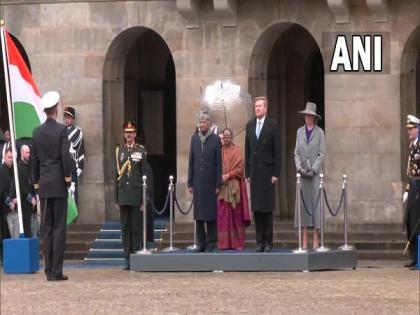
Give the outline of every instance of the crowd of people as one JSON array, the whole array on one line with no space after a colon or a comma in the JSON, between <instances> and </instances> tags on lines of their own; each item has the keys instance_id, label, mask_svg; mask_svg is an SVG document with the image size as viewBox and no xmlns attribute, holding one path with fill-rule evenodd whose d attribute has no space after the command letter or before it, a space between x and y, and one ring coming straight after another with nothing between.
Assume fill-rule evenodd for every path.
<instances>
[{"instance_id":1,"label":"crowd of people","mask_svg":"<svg viewBox=\"0 0 420 315\"><path fill-rule=\"evenodd\" d=\"M255 225L256 251L268 253L273 250L273 212L275 208L275 187L281 175L281 137L278 123L267 116L268 102L266 97L257 97L254 104L255 116L246 125L244 158L239 146L233 142L234 132L229 127L219 131L212 123L209 110L203 110L199 113L197 131L191 136L187 185L189 192L193 195L194 217L196 222L197 252L220 250L243 250L245 246L245 230L250 225L252 212ZM42 213L41 235L43 239L45 270L47 280L68 280L63 273L63 263L66 235L67 195L69 191L78 201L78 183L84 167L84 150L82 130L74 125L76 114L74 108L68 107L64 109L64 125L57 122L58 107L60 96L58 92L50 91L43 96L42 105L47 116L46 121L34 131L31 145L21 144L17 168L18 172L24 233L27 238L39 234L38 215ZM130 269L130 255L142 248L143 215L142 178L145 174L153 191L153 172L147 160L147 152L144 146L136 143L137 125L130 121L123 124L124 143L116 147L115 160L116 167L114 191L115 208L119 211L126 271ZM321 216L317 199L325 152L325 132L316 124L322 118L316 111L316 103L307 102L306 109L297 113L303 116L304 124L297 130L294 157L296 170L302 177L301 191L306 205L315 215L309 215L303 206L295 211L295 227L298 227L298 217L301 217L303 249L308 249L308 231L313 230L313 249L318 248ZM420 229L420 144L418 138L419 119L409 114L407 126L410 143L410 152L408 167L409 184L403 198L406 208L407 235L412 259L407 267L414 268L417 263L417 235ZM0 210L1 218L0 231L2 238L19 236L16 220L17 197L13 171L14 158L10 142L10 132L6 131L0 149L2 163L0 169Z\"/></svg>"},{"instance_id":2,"label":"crowd of people","mask_svg":"<svg viewBox=\"0 0 420 315\"><path fill-rule=\"evenodd\" d=\"M64 280L68 278L62 272L66 237L67 203L68 192L77 200L77 185L84 166L84 152L83 137L81 129L74 125L75 111L72 107L64 107L64 125L56 121L60 96L58 92L52 91L45 94L41 100L47 119L41 126L35 129L31 139L20 139L16 141L17 154L15 159L13 154L9 130L3 132L3 142L0 146L0 150L2 163L0 167L0 234L1 238L0 249L0 258L3 259L2 244L3 239L9 238L28 237L37 237L41 235L43 242L44 261L47 280ZM19 230L18 199L17 201L18 191L20 192L20 198L23 232ZM19 186L18 190L14 176L14 163L17 163L17 175Z\"/></svg>"}]
</instances>

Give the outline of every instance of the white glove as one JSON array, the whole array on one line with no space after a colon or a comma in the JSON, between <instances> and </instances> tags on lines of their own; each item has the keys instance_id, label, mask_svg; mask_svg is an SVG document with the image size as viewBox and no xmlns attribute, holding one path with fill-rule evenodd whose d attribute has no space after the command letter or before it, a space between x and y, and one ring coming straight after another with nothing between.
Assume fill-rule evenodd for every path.
<instances>
[{"instance_id":1,"label":"white glove","mask_svg":"<svg viewBox=\"0 0 420 315\"><path fill-rule=\"evenodd\" d=\"M408 192L404 192L402 200L403 200L403 203L407 203L406 202L408 198Z\"/></svg>"},{"instance_id":2,"label":"white glove","mask_svg":"<svg viewBox=\"0 0 420 315\"><path fill-rule=\"evenodd\" d=\"M69 188L69 190L71 194L73 199L74 199L75 189L75 184L76 183L72 182Z\"/></svg>"},{"instance_id":3,"label":"white glove","mask_svg":"<svg viewBox=\"0 0 420 315\"><path fill-rule=\"evenodd\" d=\"M78 168L76 172L77 172L77 177L79 178L82 172L82 171L83 170Z\"/></svg>"}]
</instances>

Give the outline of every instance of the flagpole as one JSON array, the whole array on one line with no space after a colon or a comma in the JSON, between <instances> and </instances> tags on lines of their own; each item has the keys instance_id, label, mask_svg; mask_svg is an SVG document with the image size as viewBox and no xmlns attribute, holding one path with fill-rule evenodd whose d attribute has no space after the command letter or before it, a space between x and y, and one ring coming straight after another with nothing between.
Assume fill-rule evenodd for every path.
<instances>
[{"instance_id":1,"label":"flagpole","mask_svg":"<svg viewBox=\"0 0 420 315\"><path fill-rule=\"evenodd\" d=\"M16 194L18 212L19 226L19 233L20 238L24 238L24 232L22 214L21 198L19 180L17 166L17 153L15 139L15 130L13 113L12 106L11 93L9 79L9 74L7 52L7 47L5 35L4 23L1 19L0 24L1 43L4 72L7 102L9 121L9 125L11 138L11 142L13 154L13 166Z\"/></svg>"}]
</instances>

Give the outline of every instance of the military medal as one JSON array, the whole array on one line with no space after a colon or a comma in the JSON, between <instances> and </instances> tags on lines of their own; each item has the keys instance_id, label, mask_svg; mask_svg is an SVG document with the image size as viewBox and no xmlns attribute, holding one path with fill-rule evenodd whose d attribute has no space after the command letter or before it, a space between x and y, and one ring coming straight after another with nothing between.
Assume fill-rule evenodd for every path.
<instances>
[{"instance_id":1,"label":"military medal","mask_svg":"<svg viewBox=\"0 0 420 315\"><path fill-rule=\"evenodd\" d=\"M139 162L142 158L142 153L140 152L135 152L131 154L131 159L135 162Z\"/></svg>"}]
</instances>

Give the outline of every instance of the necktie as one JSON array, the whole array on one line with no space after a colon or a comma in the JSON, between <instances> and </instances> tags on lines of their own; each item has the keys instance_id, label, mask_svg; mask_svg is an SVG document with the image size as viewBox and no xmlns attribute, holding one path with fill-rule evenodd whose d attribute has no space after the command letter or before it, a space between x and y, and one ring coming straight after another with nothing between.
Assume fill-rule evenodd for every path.
<instances>
[{"instance_id":1,"label":"necktie","mask_svg":"<svg viewBox=\"0 0 420 315\"><path fill-rule=\"evenodd\" d=\"M256 136L258 140L260 135L261 129L261 122L259 119L257 122Z\"/></svg>"}]
</instances>

